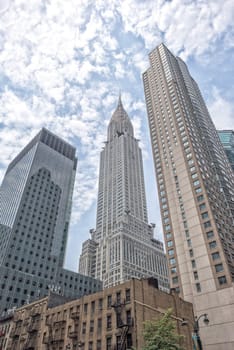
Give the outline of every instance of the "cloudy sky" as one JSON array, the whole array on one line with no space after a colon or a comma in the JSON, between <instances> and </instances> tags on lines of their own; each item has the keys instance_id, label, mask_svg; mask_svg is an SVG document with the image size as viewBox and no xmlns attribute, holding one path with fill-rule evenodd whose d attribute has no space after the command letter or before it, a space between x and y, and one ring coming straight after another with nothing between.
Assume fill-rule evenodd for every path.
<instances>
[{"instance_id":1,"label":"cloudy sky","mask_svg":"<svg viewBox=\"0 0 234 350\"><path fill-rule=\"evenodd\" d=\"M95 227L95 219L99 154L106 137L107 124L116 106L119 90L121 90L123 103L134 124L136 137L140 139L143 150L149 212L149 221L157 224L156 237L162 237L155 186L155 182L141 75L148 66L148 53L156 46L163 41L173 53L183 58L188 64L191 74L197 80L217 128L233 128L234 86L233 62L234 54L234 11L233 0L113 0L0 0L0 184L8 164L36 133L44 126L76 146L79 159L75 189L72 219L68 244L66 267L76 270L82 241L88 238L89 229Z\"/></svg>"}]
</instances>

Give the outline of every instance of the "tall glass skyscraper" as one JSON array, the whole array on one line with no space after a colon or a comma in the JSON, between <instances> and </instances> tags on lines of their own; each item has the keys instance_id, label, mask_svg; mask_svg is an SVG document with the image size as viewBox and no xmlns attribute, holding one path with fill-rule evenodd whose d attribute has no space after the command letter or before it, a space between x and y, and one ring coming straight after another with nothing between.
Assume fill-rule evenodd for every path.
<instances>
[{"instance_id":1,"label":"tall glass skyscraper","mask_svg":"<svg viewBox=\"0 0 234 350\"><path fill-rule=\"evenodd\" d=\"M101 153L97 210L96 230L91 230L91 239L84 243L79 265L79 272L95 277L103 281L106 288L125 281L133 277L153 276L157 278L162 289L168 287L167 266L162 242L153 238L154 224L148 224L142 157L137 138L135 140L132 124L123 106L120 98L116 109L109 123L107 140Z\"/></svg>"},{"instance_id":2,"label":"tall glass skyscraper","mask_svg":"<svg viewBox=\"0 0 234 350\"><path fill-rule=\"evenodd\" d=\"M218 134L220 138L222 144L224 148L226 154L233 170L234 172L234 131L232 130L218 130Z\"/></svg>"},{"instance_id":3,"label":"tall glass skyscraper","mask_svg":"<svg viewBox=\"0 0 234 350\"><path fill-rule=\"evenodd\" d=\"M165 45L161 44L149 54L150 68L143 74L143 78L153 153L156 172L162 219L166 245L171 286L186 300L192 302L197 316L208 312L210 324L204 331L200 323L205 349L220 350L234 349L234 291L233 287L234 275L234 180L233 173L197 84L191 76L184 62L169 51Z\"/></svg>"},{"instance_id":4,"label":"tall glass skyscraper","mask_svg":"<svg viewBox=\"0 0 234 350\"><path fill-rule=\"evenodd\" d=\"M39 133L20 153L9 165L0 189L0 311L23 304L34 299L47 294L50 288L67 296L78 296L100 288L101 283L72 272L64 270L63 267L71 209L72 197L77 161L75 154L75 148L47 130L43 128ZM84 286L85 280L88 287Z\"/></svg>"}]
</instances>

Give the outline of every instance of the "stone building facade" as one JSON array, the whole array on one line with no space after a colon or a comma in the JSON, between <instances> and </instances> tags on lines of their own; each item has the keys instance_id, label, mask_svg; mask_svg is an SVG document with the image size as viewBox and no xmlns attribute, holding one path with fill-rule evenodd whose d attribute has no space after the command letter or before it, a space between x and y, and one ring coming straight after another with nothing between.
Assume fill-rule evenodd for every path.
<instances>
[{"instance_id":1,"label":"stone building facade","mask_svg":"<svg viewBox=\"0 0 234 350\"><path fill-rule=\"evenodd\" d=\"M182 300L177 294L168 294L158 289L157 279L150 278L141 280L133 279L121 284L67 303L63 301L62 305L55 306L51 303L50 296L16 310L8 344L5 350L40 350L102 350L143 349L143 321L157 319L163 315L168 308L173 308L173 319L175 320L178 333L184 335L183 345L186 350L192 349L191 329L189 325L193 325L193 309L191 304ZM181 323L183 319L190 321L184 328Z\"/></svg>"},{"instance_id":2,"label":"stone building facade","mask_svg":"<svg viewBox=\"0 0 234 350\"><path fill-rule=\"evenodd\" d=\"M134 132L132 123L122 104L120 97L118 104L108 126L107 140L100 156L100 165L97 207L96 230L91 230L91 238L83 243L79 264L79 272L103 281L104 287L110 287L124 282L133 277L139 278L154 277L158 279L160 288L164 290L169 289L167 264L162 242L154 238L154 224L149 224L147 212L142 155L138 140L134 137Z\"/></svg>"},{"instance_id":3,"label":"stone building facade","mask_svg":"<svg viewBox=\"0 0 234 350\"><path fill-rule=\"evenodd\" d=\"M0 350L2 350L6 349L8 340L10 335L11 329L11 328L13 325L13 321L14 311L16 310L12 309L14 310L10 310L6 313L0 317Z\"/></svg>"}]
</instances>

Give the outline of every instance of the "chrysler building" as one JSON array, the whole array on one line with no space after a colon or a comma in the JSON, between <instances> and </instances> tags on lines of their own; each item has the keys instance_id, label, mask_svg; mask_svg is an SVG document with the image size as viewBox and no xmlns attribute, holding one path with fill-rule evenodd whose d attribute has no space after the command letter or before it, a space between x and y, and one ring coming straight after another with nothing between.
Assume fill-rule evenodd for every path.
<instances>
[{"instance_id":1,"label":"chrysler building","mask_svg":"<svg viewBox=\"0 0 234 350\"><path fill-rule=\"evenodd\" d=\"M164 289L168 287L167 265L162 243L153 237L154 225L148 223L142 156L137 140L134 136L133 126L124 108L120 96L117 108L113 114L108 127L108 134L105 146L101 153L100 162L99 182L96 225L96 230L90 230L91 238L83 243L79 264L79 272L104 281L104 287L109 287L125 281L133 277L138 278L151 276L158 279L160 288Z\"/></svg>"}]
</instances>

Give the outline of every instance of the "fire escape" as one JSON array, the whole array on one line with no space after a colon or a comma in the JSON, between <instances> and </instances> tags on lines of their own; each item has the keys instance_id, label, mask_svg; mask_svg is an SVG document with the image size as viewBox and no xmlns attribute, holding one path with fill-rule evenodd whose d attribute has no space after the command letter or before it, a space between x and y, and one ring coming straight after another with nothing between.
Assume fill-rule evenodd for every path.
<instances>
[{"instance_id":1,"label":"fire escape","mask_svg":"<svg viewBox=\"0 0 234 350\"><path fill-rule=\"evenodd\" d=\"M126 310L126 305L125 301L123 302L117 299L116 303L115 303L110 306L114 309L116 316L116 327L120 332L120 336L117 336L117 344L116 342L115 350L125 350L131 348L131 345L127 344L127 337L129 333L130 327L134 326L133 325L133 317L132 319L130 312L129 315L131 317L126 316L126 320L124 323L123 318L123 310Z\"/></svg>"}]
</instances>

